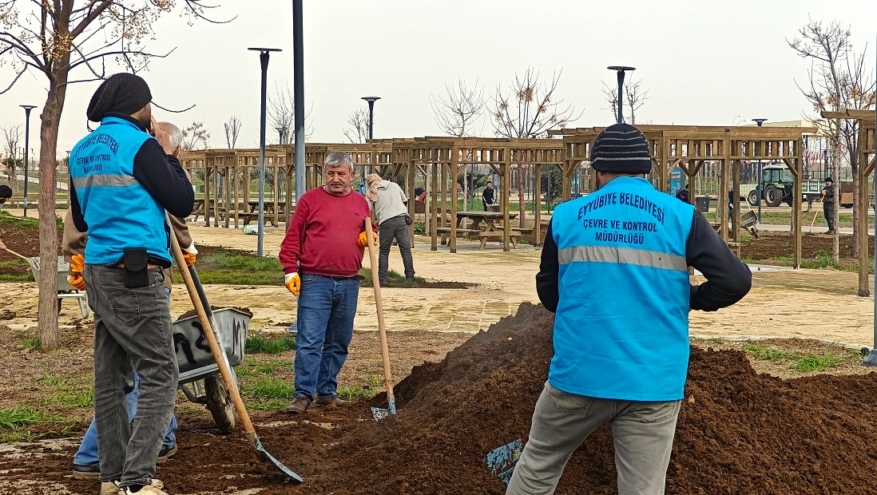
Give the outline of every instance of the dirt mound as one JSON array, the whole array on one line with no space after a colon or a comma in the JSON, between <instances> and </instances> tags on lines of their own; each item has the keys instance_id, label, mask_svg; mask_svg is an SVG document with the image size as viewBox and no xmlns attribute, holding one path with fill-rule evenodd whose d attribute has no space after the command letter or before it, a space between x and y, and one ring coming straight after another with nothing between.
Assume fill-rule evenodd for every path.
<instances>
[{"instance_id":1,"label":"dirt mound","mask_svg":"<svg viewBox=\"0 0 877 495\"><path fill-rule=\"evenodd\" d=\"M385 396L337 410L313 407L303 417L291 417L280 412L253 414L264 448L305 478L303 486L285 484L277 471L256 459L242 432L219 437L209 420L189 417L178 432L179 453L156 473L174 493L188 487L213 494L264 486L273 494L503 494L506 486L488 472L484 457L490 450L518 438L526 440L533 408L544 383L551 354L552 315L539 307L524 303L514 317L505 318L450 352L442 362L417 367L395 387L399 414L375 423L366 405L386 407ZM692 348L689 376L667 480L667 494L759 493L774 494L870 493L877 461L868 444L877 434L877 411L865 405L877 402L877 375L817 376L786 381L754 372L743 352ZM608 426L598 429L570 458L557 494L616 493L613 446ZM38 466L18 475L57 482L77 493L94 493L95 484L67 478L72 452L44 452Z\"/></svg>"}]
</instances>

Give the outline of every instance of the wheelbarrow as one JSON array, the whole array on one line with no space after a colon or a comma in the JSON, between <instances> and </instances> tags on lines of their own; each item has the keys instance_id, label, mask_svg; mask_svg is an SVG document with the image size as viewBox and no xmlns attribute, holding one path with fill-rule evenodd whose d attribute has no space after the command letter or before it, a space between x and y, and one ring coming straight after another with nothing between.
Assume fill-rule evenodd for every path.
<instances>
[{"instance_id":1,"label":"wheelbarrow","mask_svg":"<svg viewBox=\"0 0 877 495\"><path fill-rule=\"evenodd\" d=\"M751 210L751 209L741 214L740 219L741 223L741 227L747 230L756 238L758 238L758 231L756 226L758 222L758 218L755 212Z\"/></svg>"},{"instance_id":2,"label":"wheelbarrow","mask_svg":"<svg viewBox=\"0 0 877 495\"><path fill-rule=\"evenodd\" d=\"M205 405L211 413L218 428L224 433L230 433L235 425L234 405L229 396L225 385L219 374L219 368L214 359L209 346L205 338L197 314L177 320L173 325L173 338L179 371L178 387L191 402ZM220 343L225 350L230 366L236 366L243 363L248 327L252 315L233 308L221 308L213 311L212 316L215 322L215 329L220 335Z\"/></svg>"},{"instance_id":3,"label":"wheelbarrow","mask_svg":"<svg viewBox=\"0 0 877 495\"><path fill-rule=\"evenodd\" d=\"M69 267L69 263L60 255L57 262L57 281L58 313L60 313L62 308L62 301L65 299L76 299L78 303L81 316L85 318L89 316L90 312L88 304L86 292L78 290L70 284L67 278ZM39 281L40 261L40 257L32 257L27 259L35 280Z\"/></svg>"}]
</instances>

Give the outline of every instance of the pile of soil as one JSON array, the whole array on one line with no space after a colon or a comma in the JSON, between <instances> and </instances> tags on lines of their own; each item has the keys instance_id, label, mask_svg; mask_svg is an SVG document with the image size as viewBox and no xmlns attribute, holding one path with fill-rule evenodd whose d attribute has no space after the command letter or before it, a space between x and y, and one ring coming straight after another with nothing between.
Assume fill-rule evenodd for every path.
<instances>
[{"instance_id":1,"label":"pile of soil","mask_svg":"<svg viewBox=\"0 0 877 495\"><path fill-rule=\"evenodd\" d=\"M272 494L503 494L506 486L486 469L485 454L517 437L526 440L534 405L544 383L551 352L552 315L540 307L524 303L514 317L505 318L449 353L443 362L420 365L395 388L399 414L374 423L367 405L386 407L385 397L335 410L313 407L303 417L291 417L279 412L254 415L264 448L306 479L303 485L288 485L276 469L257 460L241 431L223 438L206 419L185 419L178 434L179 454L159 468L158 476L173 493L198 491L218 493L261 487ZM689 377L667 478L667 494L718 493L801 494L870 493L877 462L869 443L877 434L877 410L862 406L877 401L877 375L819 376L787 380L755 374L743 352L692 348ZM616 475L610 429L604 425L573 454L558 488L558 494L615 493ZM96 485L68 478L70 455L44 451L39 463L23 475L56 482L77 493L92 493Z\"/></svg>"}]
</instances>

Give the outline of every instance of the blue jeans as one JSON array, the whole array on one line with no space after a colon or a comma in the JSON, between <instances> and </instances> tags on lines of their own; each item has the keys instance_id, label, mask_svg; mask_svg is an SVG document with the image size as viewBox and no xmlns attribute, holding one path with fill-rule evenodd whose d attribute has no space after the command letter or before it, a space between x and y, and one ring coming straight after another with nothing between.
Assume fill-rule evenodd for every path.
<instances>
[{"instance_id":1,"label":"blue jeans","mask_svg":"<svg viewBox=\"0 0 877 495\"><path fill-rule=\"evenodd\" d=\"M73 464L83 466L99 463L98 435L96 419L93 418L73 459ZM126 395L129 424L134 418L137 411L137 402L140 395L139 383L140 379L136 372L133 373L133 390ZM162 444L163 447L172 448L176 446L175 434L178 424L175 415L173 415L166 431ZM165 288L167 296L168 303L170 303L170 289Z\"/></svg>"},{"instance_id":2,"label":"blue jeans","mask_svg":"<svg viewBox=\"0 0 877 495\"><path fill-rule=\"evenodd\" d=\"M294 397L306 397L310 400L335 396L337 387L337 376L348 355L348 347L352 339L354 319L356 312L359 284L359 278L335 279L331 277L309 274L301 274L301 292L298 298L297 320L298 330L296 341L297 346L294 363Z\"/></svg>"}]
</instances>

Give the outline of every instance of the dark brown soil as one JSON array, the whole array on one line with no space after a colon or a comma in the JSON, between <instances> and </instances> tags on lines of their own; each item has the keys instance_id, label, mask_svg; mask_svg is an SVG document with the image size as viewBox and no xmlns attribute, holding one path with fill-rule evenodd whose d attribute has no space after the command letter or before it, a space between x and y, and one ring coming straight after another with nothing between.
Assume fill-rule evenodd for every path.
<instances>
[{"instance_id":1,"label":"dark brown soil","mask_svg":"<svg viewBox=\"0 0 877 495\"><path fill-rule=\"evenodd\" d=\"M38 227L24 226L18 225L9 221L9 216L0 214L0 238L9 249L25 257L34 257L39 256L39 238ZM30 273L30 267L27 262L0 248L0 274L13 275L25 275ZM58 228L59 250L57 254L61 254L60 241L62 237L63 230ZM16 260L19 263L2 263Z\"/></svg>"},{"instance_id":2,"label":"dark brown soil","mask_svg":"<svg viewBox=\"0 0 877 495\"><path fill-rule=\"evenodd\" d=\"M742 258L763 262L776 262L776 258L793 256L793 238L791 233L767 232L759 232L759 238L741 242L740 250ZM819 254L830 255L833 251L833 236L821 234L803 234L802 239L802 259L815 259ZM849 235L840 235L839 240L841 262L852 263L858 263L852 252L853 237ZM869 251L873 256L874 244L874 238L869 236Z\"/></svg>"},{"instance_id":3,"label":"dark brown soil","mask_svg":"<svg viewBox=\"0 0 877 495\"><path fill-rule=\"evenodd\" d=\"M395 387L399 414L375 423L367 406L387 407L384 396L337 411L313 407L301 418L278 413L255 415L258 433L266 449L305 478L304 485L289 485L269 464L257 461L242 432L220 437L205 419L184 420L177 436L181 451L157 472L172 493L199 491L218 493L264 486L270 494L504 494L504 484L487 472L484 456L492 449L517 438L526 440L533 407L543 385L552 351L551 338L552 316L541 308L524 303L514 317L505 318L449 353L443 362L421 365ZM848 376L815 376L787 381L754 372L743 352L693 348L687 385L667 481L668 494L779 494L870 493L877 461L869 445L877 434L877 410L866 406L877 401L877 375ZM571 458L558 490L558 494L615 493L615 471L610 429L599 428ZM97 484L72 480L68 475L72 452L45 451L46 456L14 476L60 483L75 493L94 493ZM296 421L271 427L270 421Z\"/></svg>"}]
</instances>

